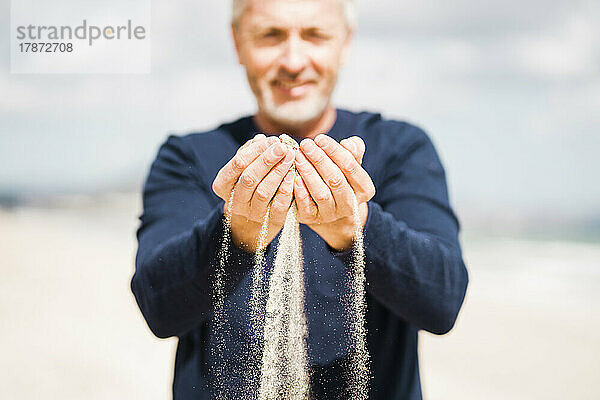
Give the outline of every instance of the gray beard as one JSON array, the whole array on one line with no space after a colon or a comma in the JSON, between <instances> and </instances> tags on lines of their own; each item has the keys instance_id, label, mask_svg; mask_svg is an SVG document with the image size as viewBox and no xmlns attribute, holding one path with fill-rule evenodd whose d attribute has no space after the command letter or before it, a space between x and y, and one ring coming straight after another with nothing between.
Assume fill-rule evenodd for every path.
<instances>
[{"instance_id":1,"label":"gray beard","mask_svg":"<svg viewBox=\"0 0 600 400\"><path fill-rule=\"evenodd\" d=\"M329 99L324 97L320 97L306 105L294 104L285 104L277 106L269 99L264 100L262 106L262 111L272 120L279 124L284 125L293 126L300 125L315 119L325 111L329 102Z\"/></svg>"}]
</instances>

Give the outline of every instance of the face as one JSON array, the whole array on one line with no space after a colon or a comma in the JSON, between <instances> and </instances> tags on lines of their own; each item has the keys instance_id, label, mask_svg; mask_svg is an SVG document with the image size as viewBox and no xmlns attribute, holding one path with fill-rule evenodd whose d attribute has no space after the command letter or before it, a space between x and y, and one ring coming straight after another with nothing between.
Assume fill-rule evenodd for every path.
<instances>
[{"instance_id":1,"label":"face","mask_svg":"<svg viewBox=\"0 0 600 400\"><path fill-rule=\"evenodd\" d=\"M257 100L259 113L276 123L293 126L318 118L327 109L337 78L338 71L345 57L352 33L346 24L341 3L337 0L248 0L248 5L233 32L240 63L245 66L250 86Z\"/></svg>"}]
</instances>

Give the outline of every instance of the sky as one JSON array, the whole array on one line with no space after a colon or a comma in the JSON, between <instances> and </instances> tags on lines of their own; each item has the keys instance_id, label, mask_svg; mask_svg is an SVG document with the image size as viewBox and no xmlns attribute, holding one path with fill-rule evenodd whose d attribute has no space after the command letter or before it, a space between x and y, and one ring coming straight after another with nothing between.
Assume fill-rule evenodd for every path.
<instances>
[{"instance_id":1,"label":"sky","mask_svg":"<svg viewBox=\"0 0 600 400\"><path fill-rule=\"evenodd\" d=\"M380 112L387 118L403 119L420 126L431 136L446 167L452 201L463 213L592 217L600 217L600 156L600 24L600 1L569 0L489 1L476 0L400 2L396 0L358 1L358 27L349 59L341 72L333 103L342 108ZM10 1L0 1L0 193L29 197L57 193L92 193L115 189L139 190L157 149L168 135L206 130L254 111L255 105L242 68L237 64L229 30L230 2L183 0L152 3L151 36L152 65L151 74L10 74ZM54 7L51 3L40 2L39 7Z\"/></svg>"}]
</instances>

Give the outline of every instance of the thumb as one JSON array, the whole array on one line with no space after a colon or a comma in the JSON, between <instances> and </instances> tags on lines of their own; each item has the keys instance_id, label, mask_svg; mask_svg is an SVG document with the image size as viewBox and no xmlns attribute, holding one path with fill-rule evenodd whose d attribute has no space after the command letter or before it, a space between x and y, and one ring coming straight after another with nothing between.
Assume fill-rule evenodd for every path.
<instances>
[{"instance_id":1,"label":"thumb","mask_svg":"<svg viewBox=\"0 0 600 400\"><path fill-rule=\"evenodd\" d=\"M363 140L357 136L352 136L352 137L344 139L339 143L349 151L354 157L359 164L362 164L362 162L366 147Z\"/></svg>"}]
</instances>

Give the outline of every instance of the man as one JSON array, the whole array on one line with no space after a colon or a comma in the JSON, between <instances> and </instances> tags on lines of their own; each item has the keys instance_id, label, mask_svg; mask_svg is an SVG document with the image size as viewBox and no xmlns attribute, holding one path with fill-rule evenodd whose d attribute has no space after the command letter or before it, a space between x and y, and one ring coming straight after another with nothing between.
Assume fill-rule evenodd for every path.
<instances>
[{"instance_id":1,"label":"man","mask_svg":"<svg viewBox=\"0 0 600 400\"><path fill-rule=\"evenodd\" d=\"M449 205L444 172L432 143L423 131L406 123L381 119L380 114L356 113L335 109L330 102L338 72L348 51L354 27L352 0L235 0L232 30L239 61L243 65L258 105L257 114L221 126L210 132L168 138L154 161L144 189L144 209L138 234L139 246L132 289L151 330L159 337L179 337L173 387L174 399L209 399L218 378L239 399L247 386L245 350L251 337L248 302L253 256L262 219L271 204L266 260L272 264L276 239L294 197L297 204L302 236L306 287L307 344L311 378L312 399L344 399L345 365L351 346L345 327L350 316L344 306L353 238L352 197L357 195L365 243L368 348L372 359L369 399L421 399L417 351L417 333L420 328L439 335L451 330L466 292L467 276L458 240L458 222ZM231 238L225 284L227 321L225 354L228 376L216 378L213 373L213 280L224 223L225 202L233 191ZM290 150L274 137L284 132L302 141L300 150Z\"/></svg>"}]
</instances>

